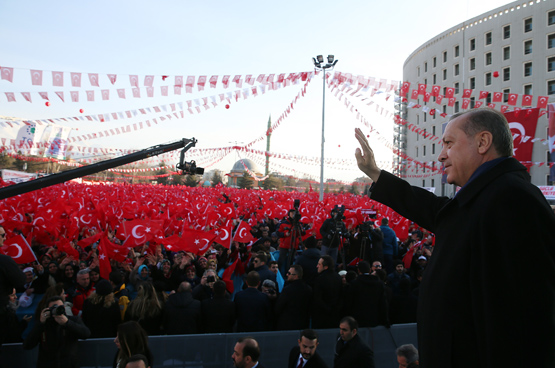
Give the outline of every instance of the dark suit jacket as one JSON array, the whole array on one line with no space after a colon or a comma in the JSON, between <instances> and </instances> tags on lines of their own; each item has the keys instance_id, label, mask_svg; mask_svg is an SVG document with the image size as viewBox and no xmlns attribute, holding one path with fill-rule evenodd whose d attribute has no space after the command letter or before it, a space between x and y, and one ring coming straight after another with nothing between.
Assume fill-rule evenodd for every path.
<instances>
[{"instance_id":1,"label":"dark suit jacket","mask_svg":"<svg viewBox=\"0 0 555 368\"><path fill-rule=\"evenodd\" d=\"M236 320L235 305L233 301L224 297L215 296L213 299L206 299L201 302L202 322L204 333L229 333L233 332L233 328Z\"/></svg>"},{"instance_id":2,"label":"dark suit jacket","mask_svg":"<svg viewBox=\"0 0 555 368\"><path fill-rule=\"evenodd\" d=\"M492 367L555 366L555 317L555 230L555 216L539 189L531 184L525 167L512 157L501 162L469 183L452 199L437 196L423 189L416 187L383 171L371 191L371 198L389 206L399 213L436 234L436 242L432 257L428 263L419 291L418 318L419 361L423 367ZM523 265L533 265L533 282L519 272Z\"/></svg>"},{"instance_id":3,"label":"dark suit jacket","mask_svg":"<svg viewBox=\"0 0 555 368\"><path fill-rule=\"evenodd\" d=\"M272 314L270 302L267 295L254 288L248 288L237 293L234 300L236 309L237 321L237 332L249 332L266 331L271 324L271 318Z\"/></svg>"},{"instance_id":4,"label":"dark suit jacket","mask_svg":"<svg viewBox=\"0 0 555 368\"><path fill-rule=\"evenodd\" d=\"M341 338L337 338L334 361L334 368L373 368L374 366L373 352L369 346L362 340L357 333L352 339L345 343Z\"/></svg>"},{"instance_id":5,"label":"dark suit jacket","mask_svg":"<svg viewBox=\"0 0 555 368\"><path fill-rule=\"evenodd\" d=\"M349 286L345 292L345 304L344 315L348 315L354 317L358 322L360 327L374 327L378 325L389 325L388 318L388 309L385 296L385 286L376 276L370 275L359 275Z\"/></svg>"},{"instance_id":6,"label":"dark suit jacket","mask_svg":"<svg viewBox=\"0 0 555 368\"><path fill-rule=\"evenodd\" d=\"M315 353L307 362L302 368L328 368L328 366L320 356L317 351ZM291 349L289 356L288 363L288 368L297 368L297 363L300 354L300 350L299 346L296 346Z\"/></svg>"},{"instance_id":7,"label":"dark suit jacket","mask_svg":"<svg viewBox=\"0 0 555 368\"><path fill-rule=\"evenodd\" d=\"M193 298L191 292L177 292L169 296L163 311L163 320L164 332L168 335L194 334L202 332L201 321L201 302Z\"/></svg>"},{"instance_id":8,"label":"dark suit jacket","mask_svg":"<svg viewBox=\"0 0 555 368\"><path fill-rule=\"evenodd\" d=\"M312 296L312 288L301 280L297 280L285 285L275 304L276 328L279 330L301 330L309 327L310 307Z\"/></svg>"},{"instance_id":9,"label":"dark suit jacket","mask_svg":"<svg viewBox=\"0 0 555 368\"><path fill-rule=\"evenodd\" d=\"M313 300L312 327L317 329L326 328L337 328L339 325L342 291L342 281L340 276L332 270L328 269L320 273L318 277L316 278L313 293Z\"/></svg>"}]
</instances>

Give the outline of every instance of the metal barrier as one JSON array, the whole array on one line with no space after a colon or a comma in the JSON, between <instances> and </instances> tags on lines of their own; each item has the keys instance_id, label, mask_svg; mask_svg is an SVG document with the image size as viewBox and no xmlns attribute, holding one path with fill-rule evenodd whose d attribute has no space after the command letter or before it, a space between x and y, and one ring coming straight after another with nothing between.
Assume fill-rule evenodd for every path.
<instances>
[{"instance_id":1,"label":"metal barrier","mask_svg":"<svg viewBox=\"0 0 555 368\"><path fill-rule=\"evenodd\" d=\"M231 357L236 340L240 337L248 335L253 337L259 342L261 349L261 356L260 361L268 368L280 368L287 367L289 352L296 345L299 335L299 331L274 331L261 333L203 334L197 335L153 336L149 337L149 342L154 358L153 368L163 367L172 368L214 368L233 367ZM373 349L376 368L398 368L394 349L401 345L411 343L417 347L416 324L393 325L390 329L384 327L368 328L362 328L357 332ZM80 363L82 368L112 368L116 349L113 339L90 339L79 342ZM0 356L0 367L9 368L36 367L38 348L28 351L23 349L21 344L8 344L3 346ZM338 335L338 329L318 330L320 343L317 349L318 352L331 368L333 364L335 345Z\"/></svg>"}]
</instances>

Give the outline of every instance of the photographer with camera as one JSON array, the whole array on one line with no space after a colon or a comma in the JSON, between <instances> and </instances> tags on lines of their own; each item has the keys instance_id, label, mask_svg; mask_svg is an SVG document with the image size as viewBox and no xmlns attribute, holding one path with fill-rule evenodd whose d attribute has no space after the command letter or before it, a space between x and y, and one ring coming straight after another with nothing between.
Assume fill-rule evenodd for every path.
<instances>
[{"instance_id":1,"label":"photographer with camera","mask_svg":"<svg viewBox=\"0 0 555 368\"><path fill-rule=\"evenodd\" d=\"M323 238L323 244L321 254L331 256L335 263L337 262L337 258L339 246L341 243L341 237L348 237L349 234L343 221L344 217L343 215L345 207L341 205L336 205L331 211L331 217L325 220L320 229L320 233Z\"/></svg>"},{"instance_id":2,"label":"photographer with camera","mask_svg":"<svg viewBox=\"0 0 555 368\"><path fill-rule=\"evenodd\" d=\"M375 226L374 222L370 220L362 223L358 227L358 231L355 235L356 239L360 240L361 249L360 250L360 258L369 263L376 261L384 262L383 243L384 236L380 228Z\"/></svg>"},{"instance_id":3,"label":"photographer with camera","mask_svg":"<svg viewBox=\"0 0 555 368\"><path fill-rule=\"evenodd\" d=\"M279 245L279 253L278 264L279 270L284 278L289 267L293 262L294 258L290 255L298 249L302 240L302 236L305 235L305 231L302 227L300 221L301 215L298 209L300 204L300 200L295 200L294 204L294 208L289 210L286 218L281 222L277 231L277 235L281 239Z\"/></svg>"},{"instance_id":4,"label":"photographer with camera","mask_svg":"<svg viewBox=\"0 0 555 368\"><path fill-rule=\"evenodd\" d=\"M25 340L23 344L23 348L29 350L39 345L37 368L55 367L62 368L70 368L79 367L78 356L78 348L77 343L78 339L87 339L90 335L90 331L79 317L66 315L62 297L58 296L53 296L48 301L48 307L42 310L40 316L40 323L36 323L34 327Z\"/></svg>"}]
</instances>

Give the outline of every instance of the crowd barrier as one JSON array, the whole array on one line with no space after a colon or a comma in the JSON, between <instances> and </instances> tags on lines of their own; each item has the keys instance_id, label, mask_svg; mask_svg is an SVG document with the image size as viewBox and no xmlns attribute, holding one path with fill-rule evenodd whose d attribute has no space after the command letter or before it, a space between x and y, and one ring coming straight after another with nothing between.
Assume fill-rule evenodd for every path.
<instances>
[{"instance_id":1,"label":"crowd barrier","mask_svg":"<svg viewBox=\"0 0 555 368\"><path fill-rule=\"evenodd\" d=\"M299 331L274 331L257 333L208 334L167 336L149 336L149 342L154 358L154 364L152 368L221 368L233 366L231 358L236 340L240 337L249 335L255 338L259 343L261 348L261 363L268 368L287 368L289 352L293 346L297 345ZM411 343L417 347L416 324L391 325L391 328L380 327L359 329L358 334L373 348L376 368L398 368L395 353L397 347L404 344ZM80 363L82 368L112 368L116 349L113 339L87 339L79 342ZM36 367L38 348L31 350L23 350L22 344L8 344L3 346L0 355L0 367L13 368ZM335 345L338 335L338 329L318 330L320 344L316 350L327 363L332 368L335 351Z\"/></svg>"}]
</instances>

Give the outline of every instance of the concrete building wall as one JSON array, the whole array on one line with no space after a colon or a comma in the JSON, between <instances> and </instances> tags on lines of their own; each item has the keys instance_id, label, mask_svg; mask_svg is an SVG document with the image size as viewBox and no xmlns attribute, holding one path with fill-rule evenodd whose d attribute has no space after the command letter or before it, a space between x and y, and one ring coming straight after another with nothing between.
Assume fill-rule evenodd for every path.
<instances>
[{"instance_id":1,"label":"concrete building wall","mask_svg":"<svg viewBox=\"0 0 555 368\"><path fill-rule=\"evenodd\" d=\"M405 61L402 80L411 82L411 90L417 87L419 83L428 85L428 93L433 85L439 85L444 96L444 87L455 87L455 96L458 102L452 107L447 106L447 98L438 105L433 97L426 104L420 95L419 101L408 99L423 106L436 109L449 115L461 111L463 89L474 89L472 96L477 102L479 91L491 92L486 102L491 102L491 93L496 92L519 93L519 104L524 93L534 95L532 106L536 106L538 96L549 96L549 103L555 102L555 0L536 0L532 1L515 1L457 25L436 36L414 51ZM441 149L441 144L409 131L402 135L397 135L395 140L408 156L418 161L437 164L437 157ZM433 116L423 112L421 108L408 108L403 103L401 108L403 118L440 138L443 130L442 125L448 120L437 114ZM441 174L431 175L430 170L423 172L422 168L405 170L401 168L398 174L405 174L411 184L426 187L434 187L436 194L452 195L455 188L446 184L442 186ZM548 185L549 168L545 165L541 167L534 165L529 170L535 185ZM548 147L540 142L535 142L533 152L532 162L547 162ZM539 119L535 137L547 139L547 119L545 115ZM531 66L531 75L525 75L525 66ZM494 72L499 72L499 77L494 77ZM502 106L496 103L496 110Z\"/></svg>"}]
</instances>

